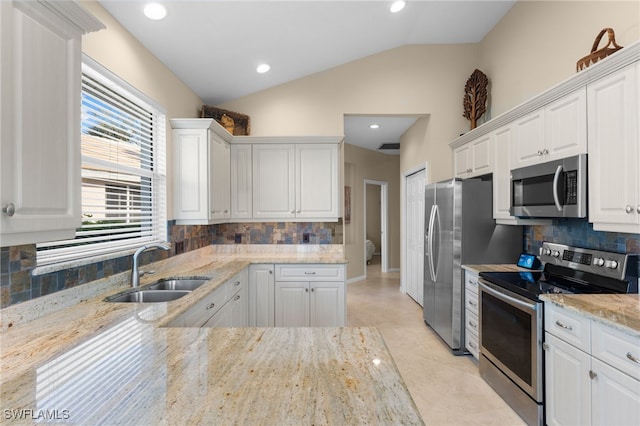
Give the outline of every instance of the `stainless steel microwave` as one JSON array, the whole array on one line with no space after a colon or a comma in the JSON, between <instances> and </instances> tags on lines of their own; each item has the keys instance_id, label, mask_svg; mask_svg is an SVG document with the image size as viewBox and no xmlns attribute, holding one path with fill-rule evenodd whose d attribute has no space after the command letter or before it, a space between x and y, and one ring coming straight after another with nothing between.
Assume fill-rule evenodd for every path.
<instances>
[{"instance_id":1,"label":"stainless steel microwave","mask_svg":"<svg viewBox=\"0 0 640 426\"><path fill-rule=\"evenodd\" d=\"M512 216L523 218L587 218L587 154L580 155L512 170L511 175L511 205L510 212Z\"/></svg>"}]
</instances>

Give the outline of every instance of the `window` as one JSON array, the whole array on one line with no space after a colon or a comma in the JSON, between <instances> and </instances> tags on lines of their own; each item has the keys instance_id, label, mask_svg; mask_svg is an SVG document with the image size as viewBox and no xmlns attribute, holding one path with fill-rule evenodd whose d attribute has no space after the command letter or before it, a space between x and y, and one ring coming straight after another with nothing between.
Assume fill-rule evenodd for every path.
<instances>
[{"instance_id":1,"label":"window","mask_svg":"<svg viewBox=\"0 0 640 426\"><path fill-rule=\"evenodd\" d=\"M166 240L166 195L165 138L166 118L163 111L144 95L90 59L85 56L83 60L82 77L82 118L81 122L82 188L82 226L77 228L75 239L38 244L38 266L117 253L146 244Z\"/></svg>"}]
</instances>

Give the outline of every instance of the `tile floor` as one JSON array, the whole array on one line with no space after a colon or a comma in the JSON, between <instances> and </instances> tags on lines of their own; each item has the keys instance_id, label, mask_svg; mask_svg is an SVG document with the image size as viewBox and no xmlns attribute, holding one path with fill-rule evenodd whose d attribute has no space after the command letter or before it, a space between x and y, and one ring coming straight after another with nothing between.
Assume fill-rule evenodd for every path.
<instances>
[{"instance_id":1,"label":"tile floor","mask_svg":"<svg viewBox=\"0 0 640 426\"><path fill-rule=\"evenodd\" d=\"M524 425L523 421L483 380L479 375L477 364L471 356L454 356L432 330L425 325L422 318L422 308L408 296L399 291L400 282L399 273L381 273L379 263L374 255L373 263L367 267L367 279L347 285L347 322L349 326L375 326L380 330L403 378L424 420L427 425Z\"/></svg>"}]
</instances>

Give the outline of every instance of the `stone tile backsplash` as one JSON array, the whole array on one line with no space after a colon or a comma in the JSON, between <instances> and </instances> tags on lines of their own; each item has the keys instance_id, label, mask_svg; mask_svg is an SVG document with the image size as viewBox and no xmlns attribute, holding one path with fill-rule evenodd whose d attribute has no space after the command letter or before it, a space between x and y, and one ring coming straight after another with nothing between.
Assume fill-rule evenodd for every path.
<instances>
[{"instance_id":1,"label":"stone tile backsplash","mask_svg":"<svg viewBox=\"0 0 640 426\"><path fill-rule=\"evenodd\" d=\"M618 233L597 231L593 230L593 225L585 220L554 220L551 225L537 225L524 227L524 244L525 250L529 253L538 254L543 241L553 242L578 247L625 253L640 253L640 234Z\"/></svg>"},{"instance_id":2,"label":"stone tile backsplash","mask_svg":"<svg viewBox=\"0 0 640 426\"><path fill-rule=\"evenodd\" d=\"M36 267L36 244L0 247L0 309L5 307L83 284L131 269L131 256L129 255L40 275L32 275L33 271ZM242 244L343 244L342 222L320 223L250 223L215 225L177 225L171 220L168 224L168 234L172 249L168 254L173 255L198 249L213 244L234 244L238 235ZM141 266L167 257L167 252L160 250L153 250L141 254ZM310 241L303 241L306 233Z\"/></svg>"}]
</instances>

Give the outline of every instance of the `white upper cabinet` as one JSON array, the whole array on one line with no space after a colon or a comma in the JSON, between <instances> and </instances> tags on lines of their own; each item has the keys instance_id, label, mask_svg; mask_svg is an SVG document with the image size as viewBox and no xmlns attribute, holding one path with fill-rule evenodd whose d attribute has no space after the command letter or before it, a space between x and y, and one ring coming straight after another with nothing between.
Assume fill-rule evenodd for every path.
<instances>
[{"instance_id":1,"label":"white upper cabinet","mask_svg":"<svg viewBox=\"0 0 640 426\"><path fill-rule=\"evenodd\" d=\"M337 141L331 143L254 143L252 154L252 194L253 220L337 220L340 214L339 203L339 145ZM307 142L314 138L306 138Z\"/></svg>"},{"instance_id":2,"label":"white upper cabinet","mask_svg":"<svg viewBox=\"0 0 640 426\"><path fill-rule=\"evenodd\" d=\"M174 216L178 224L204 224L227 222L230 217L230 152L229 141L233 138L228 132L212 119L200 118L202 119L172 119L171 124L173 128L174 194Z\"/></svg>"},{"instance_id":3,"label":"white upper cabinet","mask_svg":"<svg viewBox=\"0 0 640 426\"><path fill-rule=\"evenodd\" d=\"M546 162L587 152L586 121L586 90L582 88L551 103L545 107L532 112L514 122L514 132L511 161L511 170L534 164Z\"/></svg>"},{"instance_id":4,"label":"white upper cabinet","mask_svg":"<svg viewBox=\"0 0 640 426\"><path fill-rule=\"evenodd\" d=\"M493 166L492 151L493 149L490 135L486 135L454 150L454 171L455 177L466 178L484 175L493 171Z\"/></svg>"},{"instance_id":5,"label":"white upper cabinet","mask_svg":"<svg viewBox=\"0 0 640 426\"><path fill-rule=\"evenodd\" d=\"M253 214L252 205L252 145L234 145L231 145L231 168L230 172L231 182L231 219L251 219Z\"/></svg>"},{"instance_id":6,"label":"white upper cabinet","mask_svg":"<svg viewBox=\"0 0 640 426\"><path fill-rule=\"evenodd\" d=\"M493 184L493 213L494 219L515 219L510 215L511 193L510 168L509 154L510 155L512 140L512 129L511 125L507 125L493 132L492 136L494 140L493 144L494 148L494 168L492 184Z\"/></svg>"},{"instance_id":7,"label":"white upper cabinet","mask_svg":"<svg viewBox=\"0 0 640 426\"><path fill-rule=\"evenodd\" d=\"M1 96L0 147L0 208L0 245L4 246L34 243L75 237L75 231L81 224L80 122L81 74L81 34L105 28L102 24L75 2L2 1L0 5L0 89Z\"/></svg>"},{"instance_id":8,"label":"white upper cabinet","mask_svg":"<svg viewBox=\"0 0 640 426\"><path fill-rule=\"evenodd\" d=\"M589 85L588 90L588 126L589 148L588 157L589 179L589 221L593 223L596 230L620 232L640 233L640 136L639 132L640 112L639 104L640 92L640 64L636 63Z\"/></svg>"}]
</instances>

